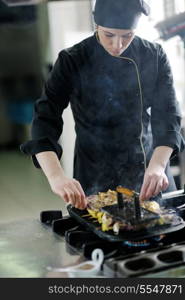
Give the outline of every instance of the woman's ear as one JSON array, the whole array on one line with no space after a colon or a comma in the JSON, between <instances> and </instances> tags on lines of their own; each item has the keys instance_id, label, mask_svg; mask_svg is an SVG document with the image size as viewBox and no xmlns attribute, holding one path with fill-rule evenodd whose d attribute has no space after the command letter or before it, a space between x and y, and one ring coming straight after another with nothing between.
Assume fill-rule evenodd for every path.
<instances>
[{"instance_id":1,"label":"woman's ear","mask_svg":"<svg viewBox=\"0 0 185 300\"><path fill-rule=\"evenodd\" d=\"M96 29L95 33L97 41L99 42L99 38L98 31Z\"/></svg>"}]
</instances>

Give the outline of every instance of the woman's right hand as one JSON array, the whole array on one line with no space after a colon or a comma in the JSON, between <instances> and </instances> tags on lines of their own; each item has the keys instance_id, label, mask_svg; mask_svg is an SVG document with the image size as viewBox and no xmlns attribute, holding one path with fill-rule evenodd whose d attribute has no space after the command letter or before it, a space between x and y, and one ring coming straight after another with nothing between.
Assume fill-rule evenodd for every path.
<instances>
[{"instance_id":1,"label":"woman's right hand","mask_svg":"<svg viewBox=\"0 0 185 300\"><path fill-rule=\"evenodd\" d=\"M85 195L85 194L80 184L77 180L66 177L63 169L62 168L57 156L55 152L51 151L45 151L47 152L43 152L36 154L36 157L41 167L49 182L52 191L68 204L71 204L77 208L81 209L85 209L87 205L87 201Z\"/></svg>"},{"instance_id":2,"label":"woman's right hand","mask_svg":"<svg viewBox=\"0 0 185 300\"><path fill-rule=\"evenodd\" d=\"M49 181L52 191L67 203L79 209L85 209L87 205L87 202L85 194L82 188L80 183L76 180L75 179L71 179L62 174L49 178Z\"/></svg>"}]
</instances>

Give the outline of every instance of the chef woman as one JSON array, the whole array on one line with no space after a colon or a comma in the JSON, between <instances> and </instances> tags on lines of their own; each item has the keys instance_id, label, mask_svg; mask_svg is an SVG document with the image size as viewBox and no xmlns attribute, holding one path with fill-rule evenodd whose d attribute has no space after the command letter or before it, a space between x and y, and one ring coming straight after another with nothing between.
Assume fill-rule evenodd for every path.
<instances>
[{"instance_id":1,"label":"chef woman","mask_svg":"<svg viewBox=\"0 0 185 300\"><path fill-rule=\"evenodd\" d=\"M181 118L173 85L173 80L168 60L162 48L159 44L149 42L136 36L135 31L141 14L149 15L149 6L143 0L96 0L94 15L96 26L95 34L70 48L61 51L45 86L41 98L36 102L34 116L32 124L32 139L21 146L23 152L32 156L35 167L41 167L48 180L53 192L65 201L80 209L84 209L87 204L86 196L92 194L113 189L120 185L140 192L140 199L148 199L156 196L162 191L172 191L176 189L173 178L170 172L169 159L184 149L184 142L180 133L180 126ZM74 161L74 178L67 177L60 163L62 149L58 141L62 133L63 126L62 113L70 103L75 121L76 139Z\"/></svg>"}]
</instances>

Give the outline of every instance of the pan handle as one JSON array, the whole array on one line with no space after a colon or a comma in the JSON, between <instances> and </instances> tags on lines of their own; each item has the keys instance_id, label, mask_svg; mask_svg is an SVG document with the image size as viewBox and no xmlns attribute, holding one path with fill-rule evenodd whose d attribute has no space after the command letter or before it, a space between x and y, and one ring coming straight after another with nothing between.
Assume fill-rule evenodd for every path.
<instances>
[{"instance_id":1,"label":"pan handle","mask_svg":"<svg viewBox=\"0 0 185 300\"><path fill-rule=\"evenodd\" d=\"M178 210L183 211L185 210L185 209L185 203L181 205L175 208Z\"/></svg>"},{"instance_id":2,"label":"pan handle","mask_svg":"<svg viewBox=\"0 0 185 300\"><path fill-rule=\"evenodd\" d=\"M184 195L185 190L184 192L184 190L177 190L179 191L175 191L167 193L162 193L162 199L164 200L173 198L178 197L182 195Z\"/></svg>"},{"instance_id":3,"label":"pan handle","mask_svg":"<svg viewBox=\"0 0 185 300\"><path fill-rule=\"evenodd\" d=\"M168 209L168 213L177 213L185 211L185 204L182 205L174 208Z\"/></svg>"}]
</instances>

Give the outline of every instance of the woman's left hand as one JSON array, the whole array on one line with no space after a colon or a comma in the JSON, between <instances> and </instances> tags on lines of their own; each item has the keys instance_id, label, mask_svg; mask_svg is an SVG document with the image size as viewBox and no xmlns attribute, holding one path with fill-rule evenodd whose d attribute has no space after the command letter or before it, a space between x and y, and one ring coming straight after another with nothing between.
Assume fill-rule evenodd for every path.
<instances>
[{"instance_id":1,"label":"woman's left hand","mask_svg":"<svg viewBox=\"0 0 185 300\"><path fill-rule=\"evenodd\" d=\"M145 172L143 184L140 193L140 200L147 200L152 197L155 196L156 196L162 191L166 190L169 184L169 182L164 170L165 169L160 166L151 167L148 167Z\"/></svg>"}]
</instances>

